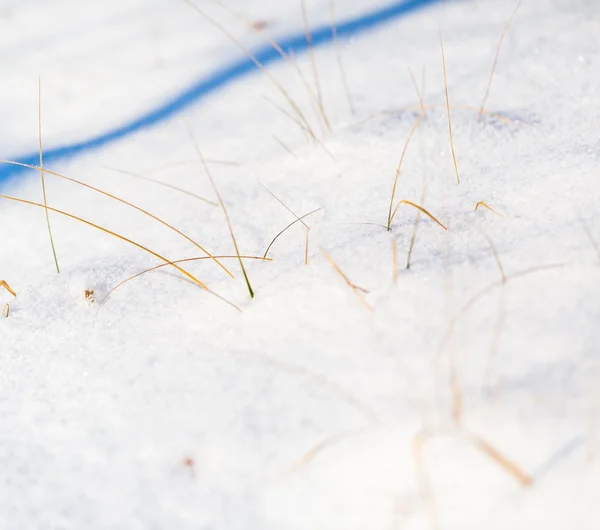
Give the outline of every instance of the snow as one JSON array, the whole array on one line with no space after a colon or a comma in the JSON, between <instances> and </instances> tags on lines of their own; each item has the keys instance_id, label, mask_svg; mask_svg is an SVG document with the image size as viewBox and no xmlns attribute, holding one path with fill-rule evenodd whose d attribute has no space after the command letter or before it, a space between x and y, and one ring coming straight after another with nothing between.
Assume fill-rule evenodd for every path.
<instances>
[{"instance_id":1,"label":"snow","mask_svg":"<svg viewBox=\"0 0 600 530\"><path fill-rule=\"evenodd\" d=\"M600 12L592 1L524 1L504 39L486 110L503 115L477 118L499 38L517 3L475 0L434 4L339 45L357 114L350 113L333 45L315 51L324 104L334 131L322 132L315 108L291 65L281 62L268 69L302 108L323 145L309 141L302 130L264 97L287 109L285 100L267 77L257 71L164 123L105 147L48 167L120 197L167 221L216 255L235 255L222 210L184 194L108 168L144 175L216 200L191 136L209 161L209 168L227 208L242 255L262 256L273 237L296 218L260 186L268 188L298 216L323 208L303 220L310 226L308 264L304 264L306 229L297 222L269 250L272 261L244 260L256 297L250 300L237 259L223 259L235 280L209 260L180 264L240 312L167 266L132 280L106 296L120 281L162 262L136 247L57 213L49 212L61 273L56 275L43 209L0 199L0 275L18 294L0 291L0 309L10 303L9 317L0 319L0 527L38 529L391 529L594 529L598 527L600 391L600 280L598 35ZM41 72L44 149L80 140L137 116L220 64L241 57L236 45L182 2L129 0L92 2L5 2L2 12L1 155L6 159L37 149L38 76ZM48 205L112 230L172 260L203 255L191 242L136 210L82 187L47 174ZM406 67L410 66L419 85L424 70L426 114L407 149L395 197L422 205L450 229L446 231L421 215L410 270L405 267L417 210L401 205L389 233L385 227L396 166L420 105ZM228 5L253 21L268 21L267 32L276 37L303 30L299 1L229 1ZM30 171L2 184L0 193L42 203L39 172ZM241 41L255 47L261 38L215 4L197 1ZM439 35L442 30L455 149L461 182L457 184L450 148ZM336 3L340 21L368 11L383 1L351 0ZM311 25L329 22L329 0L306 0ZM310 84L314 83L308 56L296 58ZM328 258L366 295L348 286ZM474 207L481 200L502 215ZM397 249L397 272L393 272L393 241Z\"/></svg>"}]
</instances>

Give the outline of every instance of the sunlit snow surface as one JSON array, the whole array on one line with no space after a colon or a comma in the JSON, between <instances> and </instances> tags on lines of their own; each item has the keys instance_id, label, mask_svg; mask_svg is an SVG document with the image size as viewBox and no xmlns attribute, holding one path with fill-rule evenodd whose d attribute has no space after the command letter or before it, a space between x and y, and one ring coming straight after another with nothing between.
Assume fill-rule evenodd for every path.
<instances>
[{"instance_id":1,"label":"sunlit snow surface","mask_svg":"<svg viewBox=\"0 0 600 530\"><path fill-rule=\"evenodd\" d=\"M478 117L499 38L516 5L513 1L442 2L339 45L356 113L350 113L334 46L314 53L325 109L333 130L328 133L294 66L282 62L268 69L302 109L322 144L313 142L285 112L294 112L268 77L258 71L165 123L97 151L48 167L136 204L184 232L214 254L233 255L234 250L222 210L187 195L112 169L141 174L216 201L189 131L208 160L211 173L225 201L242 254L258 256L295 217L260 186L265 186L299 216L323 208L304 220L310 227L308 265L304 265L306 228L297 222L270 249L271 262L244 261L257 297L250 299L237 260L223 259L235 280L209 260L181 264L213 291L242 309L241 313L166 267L137 278L105 297L119 282L161 262L130 244L55 213L49 215L62 274L56 275L43 209L0 199L0 275L19 295L0 292L0 310L9 302L10 315L0 320L0 527L10 529L225 529L229 530L396 529L594 529L600 526L597 498L600 490L600 140L600 9L591 1L529 1L522 4L504 40L486 109L497 114ZM33 152L38 146L38 73L42 76L43 148L75 142L131 119L174 94L204 73L243 55L237 46L183 2L164 1L11 1L0 7L0 158ZM172 260L202 255L189 241L137 211L86 188L46 175L49 205L119 233ZM303 31L299 0L238 0L226 4L276 37ZM421 204L450 229L446 232L421 215L409 271L405 267L417 210L402 204L388 233L385 228L393 181L405 141L418 115L419 100L408 71L409 65L419 86L425 78L424 102L428 110L406 151L395 197ZM247 26L211 2L197 2L250 48L265 42ZM1 194L42 202L40 173L29 172L2 186ZM457 186L449 141L439 31L444 43L455 150L461 181ZM379 1L337 0L337 15L341 21L373 9ZM311 25L330 21L329 0L306 0ZM304 56L296 58L307 82L314 87L312 63ZM368 295L350 288L325 256ZM393 241L397 241L397 278L393 272ZM502 216L475 204L482 200Z\"/></svg>"}]
</instances>

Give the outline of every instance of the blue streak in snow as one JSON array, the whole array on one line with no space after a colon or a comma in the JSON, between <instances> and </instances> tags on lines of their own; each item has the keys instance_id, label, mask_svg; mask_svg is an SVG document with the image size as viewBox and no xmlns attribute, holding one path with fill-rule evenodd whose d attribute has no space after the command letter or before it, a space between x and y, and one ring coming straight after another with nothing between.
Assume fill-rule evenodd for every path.
<instances>
[{"instance_id":1,"label":"blue streak in snow","mask_svg":"<svg viewBox=\"0 0 600 530\"><path fill-rule=\"evenodd\" d=\"M171 99L156 108L125 124L86 140L44 151L44 162L48 163L64 157L77 155L103 146L166 120L219 89L257 70L256 66L250 58L244 58L214 71L196 82ZM442 0L401 0L337 25L337 31L339 39L348 38L376 27L393 19L407 15L415 10ZM305 52L308 48L305 34L301 33L277 40L284 50L299 53ZM314 47L325 45L333 40L332 26L327 25L316 28L312 31L312 43ZM269 45L258 49L253 54L259 62L265 65L281 60L280 55ZM26 169L15 165L2 164L0 168L0 183L7 180L12 176ZM25 156L18 157L17 161L32 165L39 165L39 151Z\"/></svg>"}]
</instances>

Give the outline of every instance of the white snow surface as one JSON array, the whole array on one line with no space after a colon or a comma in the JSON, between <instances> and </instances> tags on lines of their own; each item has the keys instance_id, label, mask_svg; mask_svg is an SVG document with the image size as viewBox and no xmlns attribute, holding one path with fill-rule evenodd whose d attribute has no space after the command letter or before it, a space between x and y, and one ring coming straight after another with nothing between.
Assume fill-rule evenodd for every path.
<instances>
[{"instance_id":1,"label":"white snow surface","mask_svg":"<svg viewBox=\"0 0 600 530\"><path fill-rule=\"evenodd\" d=\"M600 453L600 142L600 8L588 0L524 0L504 40L485 110L501 114L478 117L499 38L517 3L503 0L472 0L437 4L338 45L356 110L350 113L333 45L314 51L330 131L326 131L295 68L282 62L268 68L305 113L321 143L312 142L298 125L264 98L292 112L267 76L257 71L166 122L107 147L48 167L142 207L179 229L215 255L235 255L222 209L176 191L108 168L144 175L216 200L189 133L209 161L210 170L225 203L242 255L262 256L271 239L296 218L260 186L268 188L298 216L323 208L304 220L310 227L307 266L304 262L306 228L297 222L274 243L268 261L244 260L256 296L251 300L236 259L223 259L234 280L209 259L180 265L241 312L168 267L138 277L106 296L120 281L163 262L133 245L54 212L49 215L61 272L56 274L43 209L0 199L0 275L18 294L0 291L0 310L9 303L9 316L0 320L0 529L199 529L224 530L535 529L599 529ZM42 75L43 148L81 140L138 115L217 66L241 57L239 47L182 2L170 0L5 1L1 8L0 156L7 158L38 149L38 75ZM48 205L112 230L173 260L204 255L192 243L137 210L78 185L46 174ZM253 22L264 21L273 37L303 30L299 0L229 0L228 5ZM408 146L395 196L422 205L450 229L446 231L421 214L410 269L405 267L417 211L404 203L386 231L391 189L402 150L419 111L419 100L408 73L409 65L419 85L424 77L427 113ZM197 0L240 41L255 48L262 37L212 2ZM1 188L8 195L42 203L40 174L30 170ZM461 180L457 185L450 147L439 34L443 35L455 152ZM343 20L382 5L380 0L337 0L338 17ZM307 0L310 24L329 22L329 0ZM309 84L315 87L310 61L303 55L297 62ZM326 256L368 294L350 287ZM501 215L474 207L481 200Z\"/></svg>"}]
</instances>

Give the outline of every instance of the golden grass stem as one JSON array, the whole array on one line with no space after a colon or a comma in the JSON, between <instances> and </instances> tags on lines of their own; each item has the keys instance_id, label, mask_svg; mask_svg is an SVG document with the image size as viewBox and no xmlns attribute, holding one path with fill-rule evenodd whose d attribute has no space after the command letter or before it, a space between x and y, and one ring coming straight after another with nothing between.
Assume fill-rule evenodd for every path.
<instances>
[{"instance_id":1,"label":"golden grass stem","mask_svg":"<svg viewBox=\"0 0 600 530\"><path fill-rule=\"evenodd\" d=\"M225 299L210 289L193 275L175 263L158 253L128 238L92 222L61 210L47 206L47 208L51 211L80 222L132 245L161 260L166 264L171 266L177 270L194 283L208 292L212 295L223 301L241 313L241 309L234 304ZM3 199L23 204L44 208L44 205L36 202L10 196L0 194L0 199Z\"/></svg>"},{"instance_id":2,"label":"golden grass stem","mask_svg":"<svg viewBox=\"0 0 600 530\"><path fill-rule=\"evenodd\" d=\"M340 275L347 285L348 285L361 301L366 308L372 313L373 309L371 305L367 302L364 296L368 291L363 288L358 286L350 281L348 277L342 270L340 267L326 251L321 247L321 252L325 258L332 266L336 272Z\"/></svg>"},{"instance_id":3,"label":"golden grass stem","mask_svg":"<svg viewBox=\"0 0 600 530\"><path fill-rule=\"evenodd\" d=\"M423 73L422 88L420 90L417 84L412 70L409 65L408 69L410 78L416 93L419 100L419 105L420 111L424 118L427 120L426 108L425 108L423 96L425 85L424 68Z\"/></svg>"},{"instance_id":4,"label":"golden grass stem","mask_svg":"<svg viewBox=\"0 0 600 530\"><path fill-rule=\"evenodd\" d=\"M475 210L479 210L479 207L483 207L490 211L496 215L503 218L504 216L491 207L486 203L483 201L478 201L475 206Z\"/></svg>"},{"instance_id":5,"label":"golden grass stem","mask_svg":"<svg viewBox=\"0 0 600 530\"><path fill-rule=\"evenodd\" d=\"M36 202L10 196L0 194L0 198L11 201L43 208L48 208L48 210L80 222L119 239L136 247L148 253L175 268L185 276L204 289L208 290L205 284L196 278L188 272L175 264L171 261L163 256L140 244L117 233L82 218L61 210L47 206Z\"/></svg>"},{"instance_id":6,"label":"golden grass stem","mask_svg":"<svg viewBox=\"0 0 600 530\"><path fill-rule=\"evenodd\" d=\"M165 187L189 196L215 207L219 206L217 203L187 190L159 180L126 170L121 169L108 166L100 166L107 170L115 172L139 179L154 183L160 186Z\"/></svg>"},{"instance_id":7,"label":"golden grass stem","mask_svg":"<svg viewBox=\"0 0 600 530\"><path fill-rule=\"evenodd\" d=\"M450 108L448 89L447 78L447 73L444 50L442 35L440 30L439 34L441 49L442 61L444 81L445 95L446 101L446 108L448 120L449 137L455 172L456 174L457 183L460 183L459 171L456 158L453 138Z\"/></svg>"},{"instance_id":8,"label":"golden grass stem","mask_svg":"<svg viewBox=\"0 0 600 530\"><path fill-rule=\"evenodd\" d=\"M325 145L315 134L313 130L308 128L297 119L284 109L276 103L264 95L263 98L295 123L303 130L307 133L312 140L333 160L336 161L336 159L334 156Z\"/></svg>"},{"instance_id":9,"label":"golden grass stem","mask_svg":"<svg viewBox=\"0 0 600 530\"><path fill-rule=\"evenodd\" d=\"M304 455L295 462L287 472L283 473L283 476L299 472L300 471L312 462L321 454L335 446L340 444L345 441L361 434L368 430L365 428L359 428L336 433L327 437L316 444L303 454Z\"/></svg>"},{"instance_id":10,"label":"golden grass stem","mask_svg":"<svg viewBox=\"0 0 600 530\"><path fill-rule=\"evenodd\" d=\"M240 253L236 238L233 230L230 218L223 200L208 166L200 149L193 135L191 128L188 127L188 131L203 167L220 204L224 214L228 228L242 272L247 287L251 298L254 298L254 293L242 259Z\"/></svg>"},{"instance_id":11,"label":"golden grass stem","mask_svg":"<svg viewBox=\"0 0 600 530\"><path fill-rule=\"evenodd\" d=\"M307 225L306 230L305 243L304 264L305 266L308 265L309 249L309 235L310 229Z\"/></svg>"},{"instance_id":12,"label":"golden grass stem","mask_svg":"<svg viewBox=\"0 0 600 530\"><path fill-rule=\"evenodd\" d=\"M290 213L310 231L310 227L299 217L280 199L271 191L265 186L261 183L259 181L259 185L276 200Z\"/></svg>"},{"instance_id":13,"label":"golden grass stem","mask_svg":"<svg viewBox=\"0 0 600 530\"><path fill-rule=\"evenodd\" d=\"M4 288L7 291L13 296L16 297L17 295L15 291L13 290L5 280L0 280L0 288Z\"/></svg>"},{"instance_id":14,"label":"golden grass stem","mask_svg":"<svg viewBox=\"0 0 600 530\"><path fill-rule=\"evenodd\" d=\"M390 200L387 223L387 230L390 231L393 218L394 214L392 213L393 203L394 203L397 186L402 166L408 147L413 136L419 125L422 118L420 113L413 125L405 142L397 168L395 174Z\"/></svg>"},{"instance_id":15,"label":"golden grass stem","mask_svg":"<svg viewBox=\"0 0 600 530\"><path fill-rule=\"evenodd\" d=\"M160 269L170 265L195 261L210 259L208 256L200 256L202 257L187 258L173 261L170 263L163 263L148 269L146 269L127 278L119 283L114 287L110 289L101 302L104 303L115 290L127 283L143 275ZM272 261L272 259L268 258L253 256L240 256L244 259L254 259L264 261ZM237 255L229 256L225 255L215 256L220 259L238 259Z\"/></svg>"},{"instance_id":16,"label":"golden grass stem","mask_svg":"<svg viewBox=\"0 0 600 530\"><path fill-rule=\"evenodd\" d=\"M468 437L473 445L480 451L501 467L504 471L515 479L522 487L527 488L533 485L534 481L533 477L526 472L513 461L488 442L479 436L467 432Z\"/></svg>"},{"instance_id":17,"label":"golden grass stem","mask_svg":"<svg viewBox=\"0 0 600 530\"><path fill-rule=\"evenodd\" d=\"M42 123L41 82L41 74L38 78L38 128L39 154L40 164L39 168L41 179L46 221L53 257L57 273L60 274L60 268L58 260L53 236L51 226L49 214L47 206L47 195L46 188L43 165L42 127Z\"/></svg>"},{"instance_id":18,"label":"golden grass stem","mask_svg":"<svg viewBox=\"0 0 600 530\"><path fill-rule=\"evenodd\" d=\"M507 282L507 277L505 273L504 267L503 267L495 246L492 240L487 233L483 232L482 233L489 245L499 270L503 284Z\"/></svg>"},{"instance_id":19,"label":"golden grass stem","mask_svg":"<svg viewBox=\"0 0 600 530\"><path fill-rule=\"evenodd\" d=\"M506 34L521 4L521 0L519 1L503 30L498 43L491 71L484 96L478 115L478 122L483 114L485 105L486 105L497 64L502 44Z\"/></svg>"},{"instance_id":20,"label":"golden grass stem","mask_svg":"<svg viewBox=\"0 0 600 530\"><path fill-rule=\"evenodd\" d=\"M443 224L427 210L421 206L417 204L407 200L400 200L394 209L391 217L392 221L400 205L405 204L410 206L418 210L426 215L435 222L442 228L446 231L449 229Z\"/></svg>"},{"instance_id":21,"label":"golden grass stem","mask_svg":"<svg viewBox=\"0 0 600 530\"><path fill-rule=\"evenodd\" d=\"M212 254L194 240L170 224L144 209L132 203L110 193L85 183L50 170L44 169L45 173L68 181L76 184L113 199L134 209L158 222L181 236L207 255L232 278L235 276L222 264L217 260L213 258ZM13 161L3 160L0 159L0 163L6 163L32 169L40 169L39 167Z\"/></svg>"},{"instance_id":22,"label":"golden grass stem","mask_svg":"<svg viewBox=\"0 0 600 530\"><path fill-rule=\"evenodd\" d=\"M410 241L408 253L407 254L406 269L409 270L412 262L412 257L416 241L417 234L420 222L421 211L417 210L415 217L415 221L413 226L413 230ZM427 186L426 182L425 175L423 175L423 186L420 199L420 204L424 203L426 196L427 190Z\"/></svg>"},{"instance_id":23,"label":"golden grass stem","mask_svg":"<svg viewBox=\"0 0 600 530\"><path fill-rule=\"evenodd\" d=\"M299 222L303 219L323 209L322 207L321 207L301 216L289 224L275 236L268 246L262 258L266 258L270 249L277 239L286 231L294 225Z\"/></svg>"}]
</instances>

